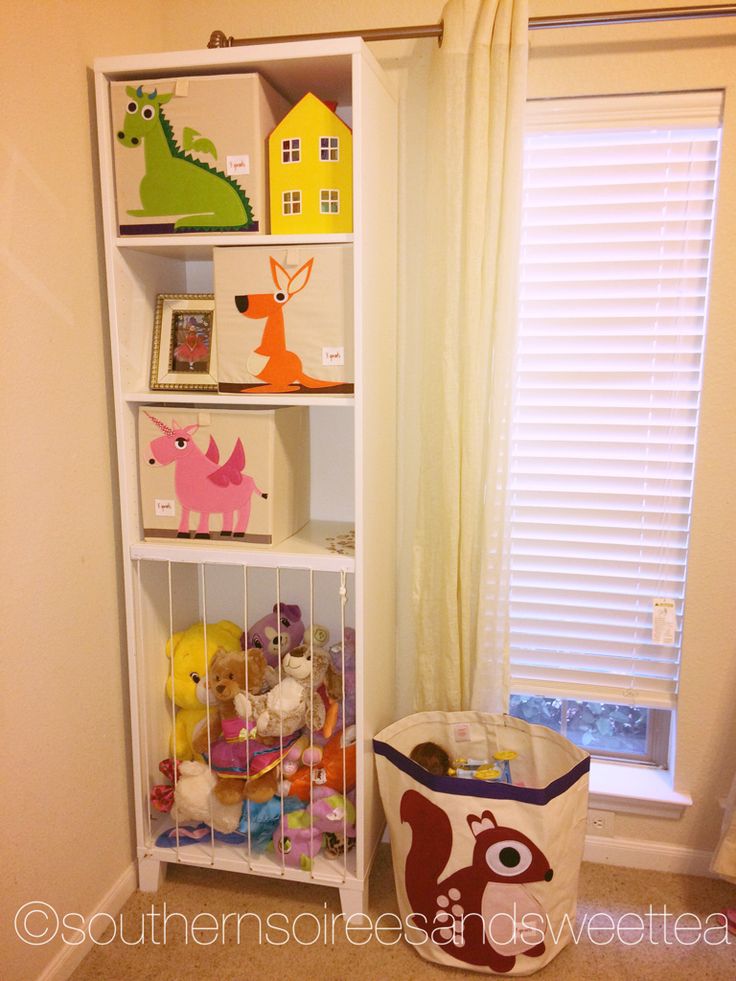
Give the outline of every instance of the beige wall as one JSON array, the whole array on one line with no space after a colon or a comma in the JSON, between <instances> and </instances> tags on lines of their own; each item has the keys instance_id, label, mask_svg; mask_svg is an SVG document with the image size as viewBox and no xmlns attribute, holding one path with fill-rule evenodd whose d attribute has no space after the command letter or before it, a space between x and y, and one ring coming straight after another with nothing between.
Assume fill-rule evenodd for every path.
<instances>
[{"instance_id":1,"label":"beige wall","mask_svg":"<svg viewBox=\"0 0 736 981\"><path fill-rule=\"evenodd\" d=\"M110 387L90 115L89 67L96 56L202 47L215 27L237 36L320 31L437 21L442 0L361 4L336 0L245 2L241 0L126 0L38 0L23 7L2 3L0 21L3 35L0 244L3 306L3 399L8 426L7 461L2 471L3 645L7 694L2 707L5 754L3 767L2 920L6 930L20 904L39 898L64 911L91 912L129 867L133 857L121 593ZM736 389L732 382L735 343L729 317L736 304L729 280L736 240L736 120L728 119L714 275L716 295L711 312L696 493L677 755L677 786L694 794L696 804L681 822L618 817L617 834L704 849L714 846L720 814L716 801L736 765L733 695L736 690L736 536L734 436ZM607 37L601 52L602 33L533 35L530 86L550 94L549 80L569 92L597 78L603 90L624 91L635 83L626 60L632 52L647 58L647 86L734 85L733 48L727 45L727 21L684 28L631 28ZM29 948L3 935L4 979L31 979L59 951L56 946ZM423 62L407 59L411 46L391 44L373 48L417 107L420 103ZM532 13L576 9L564 0L536 0ZM613 0L591 0L577 9L611 9ZM591 37L598 51L593 71Z\"/></svg>"},{"instance_id":2,"label":"beige wall","mask_svg":"<svg viewBox=\"0 0 736 981\"><path fill-rule=\"evenodd\" d=\"M57 953L58 946L24 947L10 933L16 908L31 900L44 900L60 911L90 912L131 864L132 836L123 641L109 377L93 156L88 68L95 56L162 47L161 19L142 0L73 2L39 0L31 4L3 3L0 9L2 116L0 139L0 275L2 279L2 414L6 421L2 468L2 647L6 696L2 701L3 760L0 911L3 978L29 980Z\"/></svg>"}]
</instances>

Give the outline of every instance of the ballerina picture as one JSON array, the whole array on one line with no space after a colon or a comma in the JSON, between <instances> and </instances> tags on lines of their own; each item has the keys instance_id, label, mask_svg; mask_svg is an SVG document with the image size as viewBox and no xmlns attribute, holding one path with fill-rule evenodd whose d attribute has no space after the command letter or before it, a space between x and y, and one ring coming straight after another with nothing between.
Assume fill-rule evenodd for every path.
<instances>
[{"instance_id":1,"label":"ballerina picture","mask_svg":"<svg viewBox=\"0 0 736 981\"><path fill-rule=\"evenodd\" d=\"M215 307L213 294L160 294L157 299L152 340L151 371L149 385L152 390L217 391L217 351L215 331Z\"/></svg>"},{"instance_id":2,"label":"ballerina picture","mask_svg":"<svg viewBox=\"0 0 736 981\"><path fill-rule=\"evenodd\" d=\"M177 313L172 319L172 356L170 370L175 371L187 370L205 372L209 371L210 349L212 326L212 312L197 312L195 313Z\"/></svg>"}]
</instances>

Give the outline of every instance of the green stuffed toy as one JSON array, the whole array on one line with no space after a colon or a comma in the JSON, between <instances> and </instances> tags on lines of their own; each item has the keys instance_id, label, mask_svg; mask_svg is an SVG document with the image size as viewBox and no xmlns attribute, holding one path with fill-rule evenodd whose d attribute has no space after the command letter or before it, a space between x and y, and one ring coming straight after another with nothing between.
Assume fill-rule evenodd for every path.
<instances>
[{"instance_id":1,"label":"green stuffed toy","mask_svg":"<svg viewBox=\"0 0 736 981\"><path fill-rule=\"evenodd\" d=\"M221 648L227 651L240 651L240 638L243 632L241 627L227 620L207 625L205 650L205 630L202 621L173 635L166 645L166 654L172 661L166 683L166 694L170 705L172 701L172 677L173 681L173 702L177 708L170 740L170 755L181 761L197 760L202 762L202 756L193 751L192 738L195 728L206 717L206 705L209 694L205 686L206 672L216 651Z\"/></svg>"}]
</instances>

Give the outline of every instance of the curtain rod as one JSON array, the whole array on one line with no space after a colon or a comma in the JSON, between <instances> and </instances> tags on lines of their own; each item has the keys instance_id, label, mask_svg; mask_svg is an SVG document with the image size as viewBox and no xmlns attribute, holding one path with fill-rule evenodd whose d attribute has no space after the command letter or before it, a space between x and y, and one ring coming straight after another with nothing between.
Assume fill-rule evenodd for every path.
<instances>
[{"instance_id":1,"label":"curtain rod","mask_svg":"<svg viewBox=\"0 0 736 981\"><path fill-rule=\"evenodd\" d=\"M627 11L619 11L529 18L529 30L542 30L560 28L701 19L736 16L736 4L715 4L669 8L657 8ZM300 35L252 38L236 38L226 35L221 31L213 31L208 42L208 48L243 46L268 43L332 39L359 36L366 42L424 38L436 38L441 46L443 35L443 21L438 24Z\"/></svg>"}]
</instances>

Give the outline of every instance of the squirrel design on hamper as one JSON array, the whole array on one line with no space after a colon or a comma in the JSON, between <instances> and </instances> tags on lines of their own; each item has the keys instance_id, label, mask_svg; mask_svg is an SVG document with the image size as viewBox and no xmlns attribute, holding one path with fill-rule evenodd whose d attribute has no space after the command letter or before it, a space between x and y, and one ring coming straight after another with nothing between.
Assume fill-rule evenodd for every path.
<instances>
[{"instance_id":1,"label":"squirrel design on hamper","mask_svg":"<svg viewBox=\"0 0 736 981\"><path fill-rule=\"evenodd\" d=\"M466 964L486 968L499 974L513 970L518 955L541 956L545 950L544 936L546 920L542 906L525 887L526 883L551 881L553 873L546 856L529 838L512 828L498 826L492 813L484 810L481 816L469 815L467 820L475 841L472 863L441 880L441 875L450 858L453 845L452 827L446 813L416 791L409 790L402 796L400 814L402 822L410 824L412 841L405 868L405 887L413 912L424 917L423 927L448 955Z\"/></svg>"}]
</instances>

